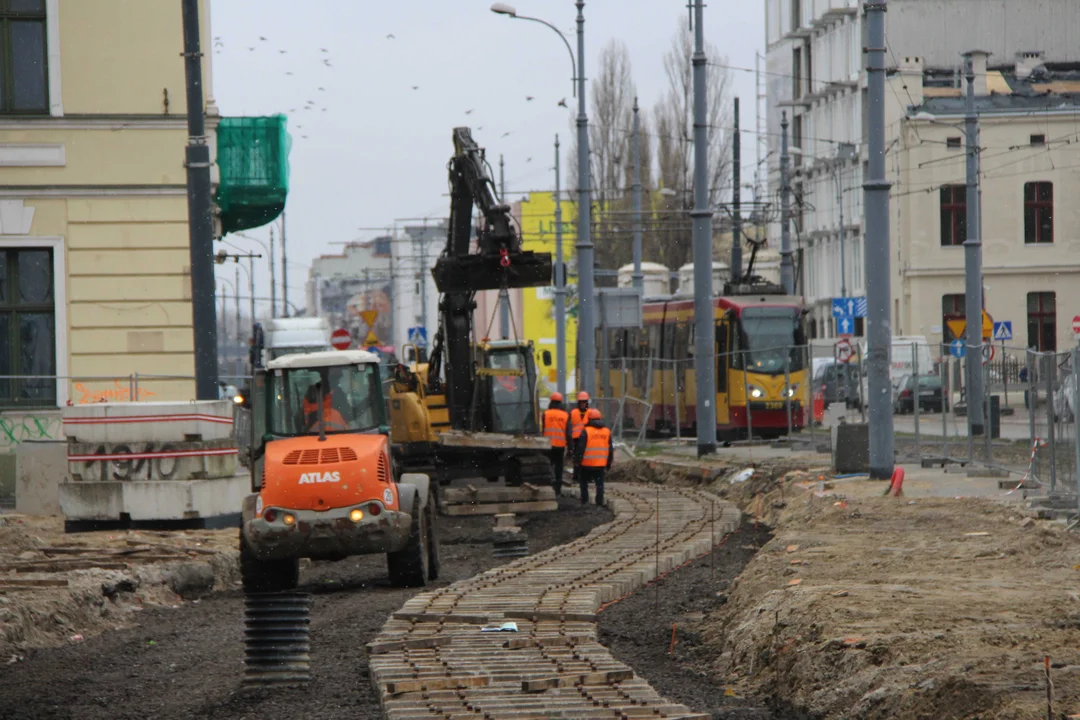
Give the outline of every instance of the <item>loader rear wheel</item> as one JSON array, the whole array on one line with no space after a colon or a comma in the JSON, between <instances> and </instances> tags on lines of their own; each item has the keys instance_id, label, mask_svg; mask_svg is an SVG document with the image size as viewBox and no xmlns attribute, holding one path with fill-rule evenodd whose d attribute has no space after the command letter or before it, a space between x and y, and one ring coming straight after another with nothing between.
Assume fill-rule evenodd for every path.
<instances>
[{"instance_id":1,"label":"loader rear wheel","mask_svg":"<svg viewBox=\"0 0 1080 720\"><path fill-rule=\"evenodd\" d=\"M430 497L426 511L428 515L428 555L429 559L428 576L428 580L437 580L440 573L440 553L438 533L438 512L435 497Z\"/></svg>"},{"instance_id":2,"label":"loader rear wheel","mask_svg":"<svg viewBox=\"0 0 1080 720\"><path fill-rule=\"evenodd\" d=\"M299 558L293 558L270 560L262 560L256 557L248 545L241 530L240 541L239 565L243 589L248 593L268 593L295 590L299 583Z\"/></svg>"},{"instance_id":3,"label":"loader rear wheel","mask_svg":"<svg viewBox=\"0 0 1080 720\"><path fill-rule=\"evenodd\" d=\"M430 533L429 511L434 508L429 501L427 508L421 509L419 497L413 504L408 542L401 551L387 553L388 570L391 584L397 587L421 587L425 585L430 573L430 551L429 547Z\"/></svg>"}]
</instances>

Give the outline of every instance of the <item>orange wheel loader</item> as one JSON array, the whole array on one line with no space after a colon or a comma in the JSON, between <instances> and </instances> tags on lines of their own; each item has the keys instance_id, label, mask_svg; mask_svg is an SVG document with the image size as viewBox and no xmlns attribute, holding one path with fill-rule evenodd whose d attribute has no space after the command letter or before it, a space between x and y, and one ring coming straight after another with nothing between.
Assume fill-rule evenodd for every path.
<instances>
[{"instance_id":1,"label":"orange wheel loader","mask_svg":"<svg viewBox=\"0 0 1080 720\"><path fill-rule=\"evenodd\" d=\"M253 493L243 500L240 540L240 569L245 592L274 592L294 589L298 584L300 558L335 560L358 554L385 553L392 585L415 587L437 578L439 569L435 487L426 474L398 472L390 451L389 430L377 356L365 351L352 350L287 355L269 362L266 368L256 370L249 395L242 401L252 409L252 435L249 453Z\"/></svg>"}]
</instances>

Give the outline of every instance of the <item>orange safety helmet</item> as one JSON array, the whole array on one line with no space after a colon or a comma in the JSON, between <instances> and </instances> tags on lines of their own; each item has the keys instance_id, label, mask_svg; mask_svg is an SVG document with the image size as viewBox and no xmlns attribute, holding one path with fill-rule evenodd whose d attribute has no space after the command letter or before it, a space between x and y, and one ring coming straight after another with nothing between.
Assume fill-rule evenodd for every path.
<instances>
[{"instance_id":1,"label":"orange safety helmet","mask_svg":"<svg viewBox=\"0 0 1080 720\"><path fill-rule=\"evenodd\" d=\"M577 402L588 402L590 399L588 392L582 391L577 394Z\"/></svg>"},{"instance_id":2,"label":"orange safety helmet","mask_svg":"<svg viewBox=\"0 0 1080 720\"><path fill-rule=\"evenodd\" d=\"M601 419L602 415L599 409L595 408L590 408L586 414L586 420Z\"/></svg>"},{"instance_id":3,"label":"orange safety helmet","mask_svg":"<svg viewBox=\"0 0 1080 720\"><path fill-rule=\"evenodd\" d=\"M558 392L554 392L550 394L549 400L553 402L562 402L563 398L562 394Z\"/></svg>"}]
</instances>

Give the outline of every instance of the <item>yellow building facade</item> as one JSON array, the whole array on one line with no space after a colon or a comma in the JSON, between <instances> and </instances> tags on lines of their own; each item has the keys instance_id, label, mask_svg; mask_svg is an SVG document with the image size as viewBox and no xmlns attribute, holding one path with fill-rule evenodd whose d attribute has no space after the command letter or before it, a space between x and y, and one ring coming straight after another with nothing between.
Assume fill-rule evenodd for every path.
<instances>
[{"instance_id":1,"label":"yellow building facade","mask_svg":"<svg viewBox=\"0 0 1080 720\"><path fill-rule=\"evenodd\" d=\"M535 342L541 396L546 397L556 389L557 369L556 334L553 286L521 289L519 300L516 304L520 308L520 319L525 337ZM556 252L555 197L553 192L532 192L514 207L518 214L524 250L551 253L554 262ZM573 268L576 237L576 204L562 200L562 236L564 261L569 268ZM566 333L568 389L574 387L574 369L576 365L576 344L577 336L576 303L571 293L566 299L567 311Z\"/></svg>"},{"instance_id":2,"label":"yellow building facade","mask_svg":"<svg viewBox=\"0 0 1080 720\"><path fill-rule=\"evenodd\" d=\"M181 3L137 0L0 0L0 47L17 47L0 55L0 210L0 376L54 376L58 379L0 379L0 409L60 406L102 401L185 400L194 398L191 292L184 149L187 142ZM217 113L213 98L208 0L200 4L204 84L212 156Z\"/></svg>"}]
</instances>

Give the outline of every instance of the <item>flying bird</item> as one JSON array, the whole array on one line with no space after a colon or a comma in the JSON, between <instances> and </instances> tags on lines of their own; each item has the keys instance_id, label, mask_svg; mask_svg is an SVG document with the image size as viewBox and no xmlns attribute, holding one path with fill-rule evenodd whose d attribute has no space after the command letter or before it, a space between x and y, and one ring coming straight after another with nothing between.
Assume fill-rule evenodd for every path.
<instances>
[{"instance_id":1,"label":"flying bird","mask_svg":"<svg viewBox=\"0 0 1080 720\"><path fill-rule=\"evenodd\" d=\"M477 129L477 131L479 131L483 129L483 126L478 126Z\"/></svg>"},{"instance_id":2,"label":"flying bird","mask_svg":"<svg viewBox=\"0 0 1080 720\"><path fill-rule=\"evenodd\" d=\"M508 130L508 132L506 132L500 137L504 138L510 135L511 134Z\"/></svg>"},{"instance_id":3,"label":"flying bird","mask_svg":"<svg viewBox=\"0 0 1080 720\"><path fill-rule=\"evenodd\" d=\"M253 47L249 47L249 51L253 51L257 48Z\"/></svg>"},{"instance_id":4,"label":"flying bird","mask_svg":"<svg viewBox=\"0 0 1080 720\"><path fill-rule=\"evenodd\" d=\"M387 39L395 39L395 36L391 33L387 35Z\"/></svg>"},{"instance_id":5,"label":"flying bird","mask_svg":"<svg viewBox=\"0 0 1080 720\"><path fill-rule=\"evenodd\" d=\"M326 112L327 111L327 107L326 109L325 107L321 109L322 112Z\"/></svg>"},{"instance_id":6,"label":"flying bird","mask_svg":"<svg viewBox=\"0 0 1080 720\"><path fill-rule=\"evenodd\" d=\"M324 48L320 48L321 52L326 53L328 53L328 49Z\"/></svg>"},{"instance_id":7,"label":"flying bird","mask_svg":"<svg viewBox=\"0 0 1080 720\"><path fill-rule=\"evenodd\" d=\"M302 139L308 139L308 136L306 135L301 135Z\"/></svg>"},{"instance_id":8,"label":"flying bird","mask_svg":"<svg viewBox=\"0 0 1080 720\"><path fill-rule=\"evenodd\" d=\"M532 97L534 96L526 96L526 101L530 101L535 98Z\"/></svg>"},{"instance_id":9,"label":"flying bird","mask_svg":"<svg viewBox=\"0 0 1080 720\"><path fill-rule=\"evenodd\" d=\"M321 91L325 91L325 88L323 87L319 87L318 90Z\"/></svg>"},{"instance_id":10,"label":"flying bird","mask_svg":"<svg viewBox=\"0 0 1080 720\"><path fill-rule=\"evenodd\" d=\"M267 38L263 36L259 36L259 40L262 41L267 41Z\"/></svg>"},{"instance_id":11,"label":"flying bird","mask_svg":"<svg viewBox=\"0 0 1080 720\"><path fill-rule=\"evenodd\" d=\"M530 162L533 160L531 159L533 158L529 157L526 162Z\"/></svg>"},{"instance_id":12,"label":"flying bird","mask_svg":"<svg viewBox=\"0 0 1080 720\"><path fill-rule=\"evenodd\" d=\"M468 115L472 113L473 111L473 109L468 109L470 110L465 111L465 114Z\"/></svg>"},{"instance_id":13,"label":"flying bird","mask_svg":"<svg viewBox=\"0 0 1080 720\"><path fill-rule=\"evenodd\" d=\"M283 49L278 51L280 52L278 53L282 54L286 54L287 52L288 51Z\"/></svg>"},{"instance_id":14,"label":"flying bird","mask_svg":"<svg viewBox=\"0 0 1080 720\"><path fill-rule=\"evenodd\" d=\"M288 76L292 76L293 74L293 72L291 71L287 71L285 74Z\"/></svg>"},{"instance_id":15,"label":"flying bird","mask_svg":"<svg viewBox=\"0 0 1080 720\"><path fill-rule=\"evenodd\" d=\"M414 91L418 89L420 87L417 85L415 85L411 87Z\"/></svg>"},{"instance_id":16,"label":"flying bird","mask_svg":"<svg viewBox=\"0 0 1080 720\"><path fill-rule=\"evenodd\" d=\"M322 63L328 67L331 67L331 64L328 59L324 59Z\"/></svg>"},{"instance_id":17,"label":"flying bird","mask_svg":"<svg viewBox=\"0 0 1080 720\"><path fill-rule=\"evenodd\" d=\"M223 42L219 40L215 40L214 43L214 47L224 47L224 43Z\"/></svg>"},{"instance_id":18,"label":"flying bird","mask_svg":"<svg viewBox=\"0 0 1080 720\"><path fill-rule=\"evenodd\" d=\"M558 106L560 106L566 108L567 106L565 98L563 98L558 102Z\"/></svg>"}]
</instances>

